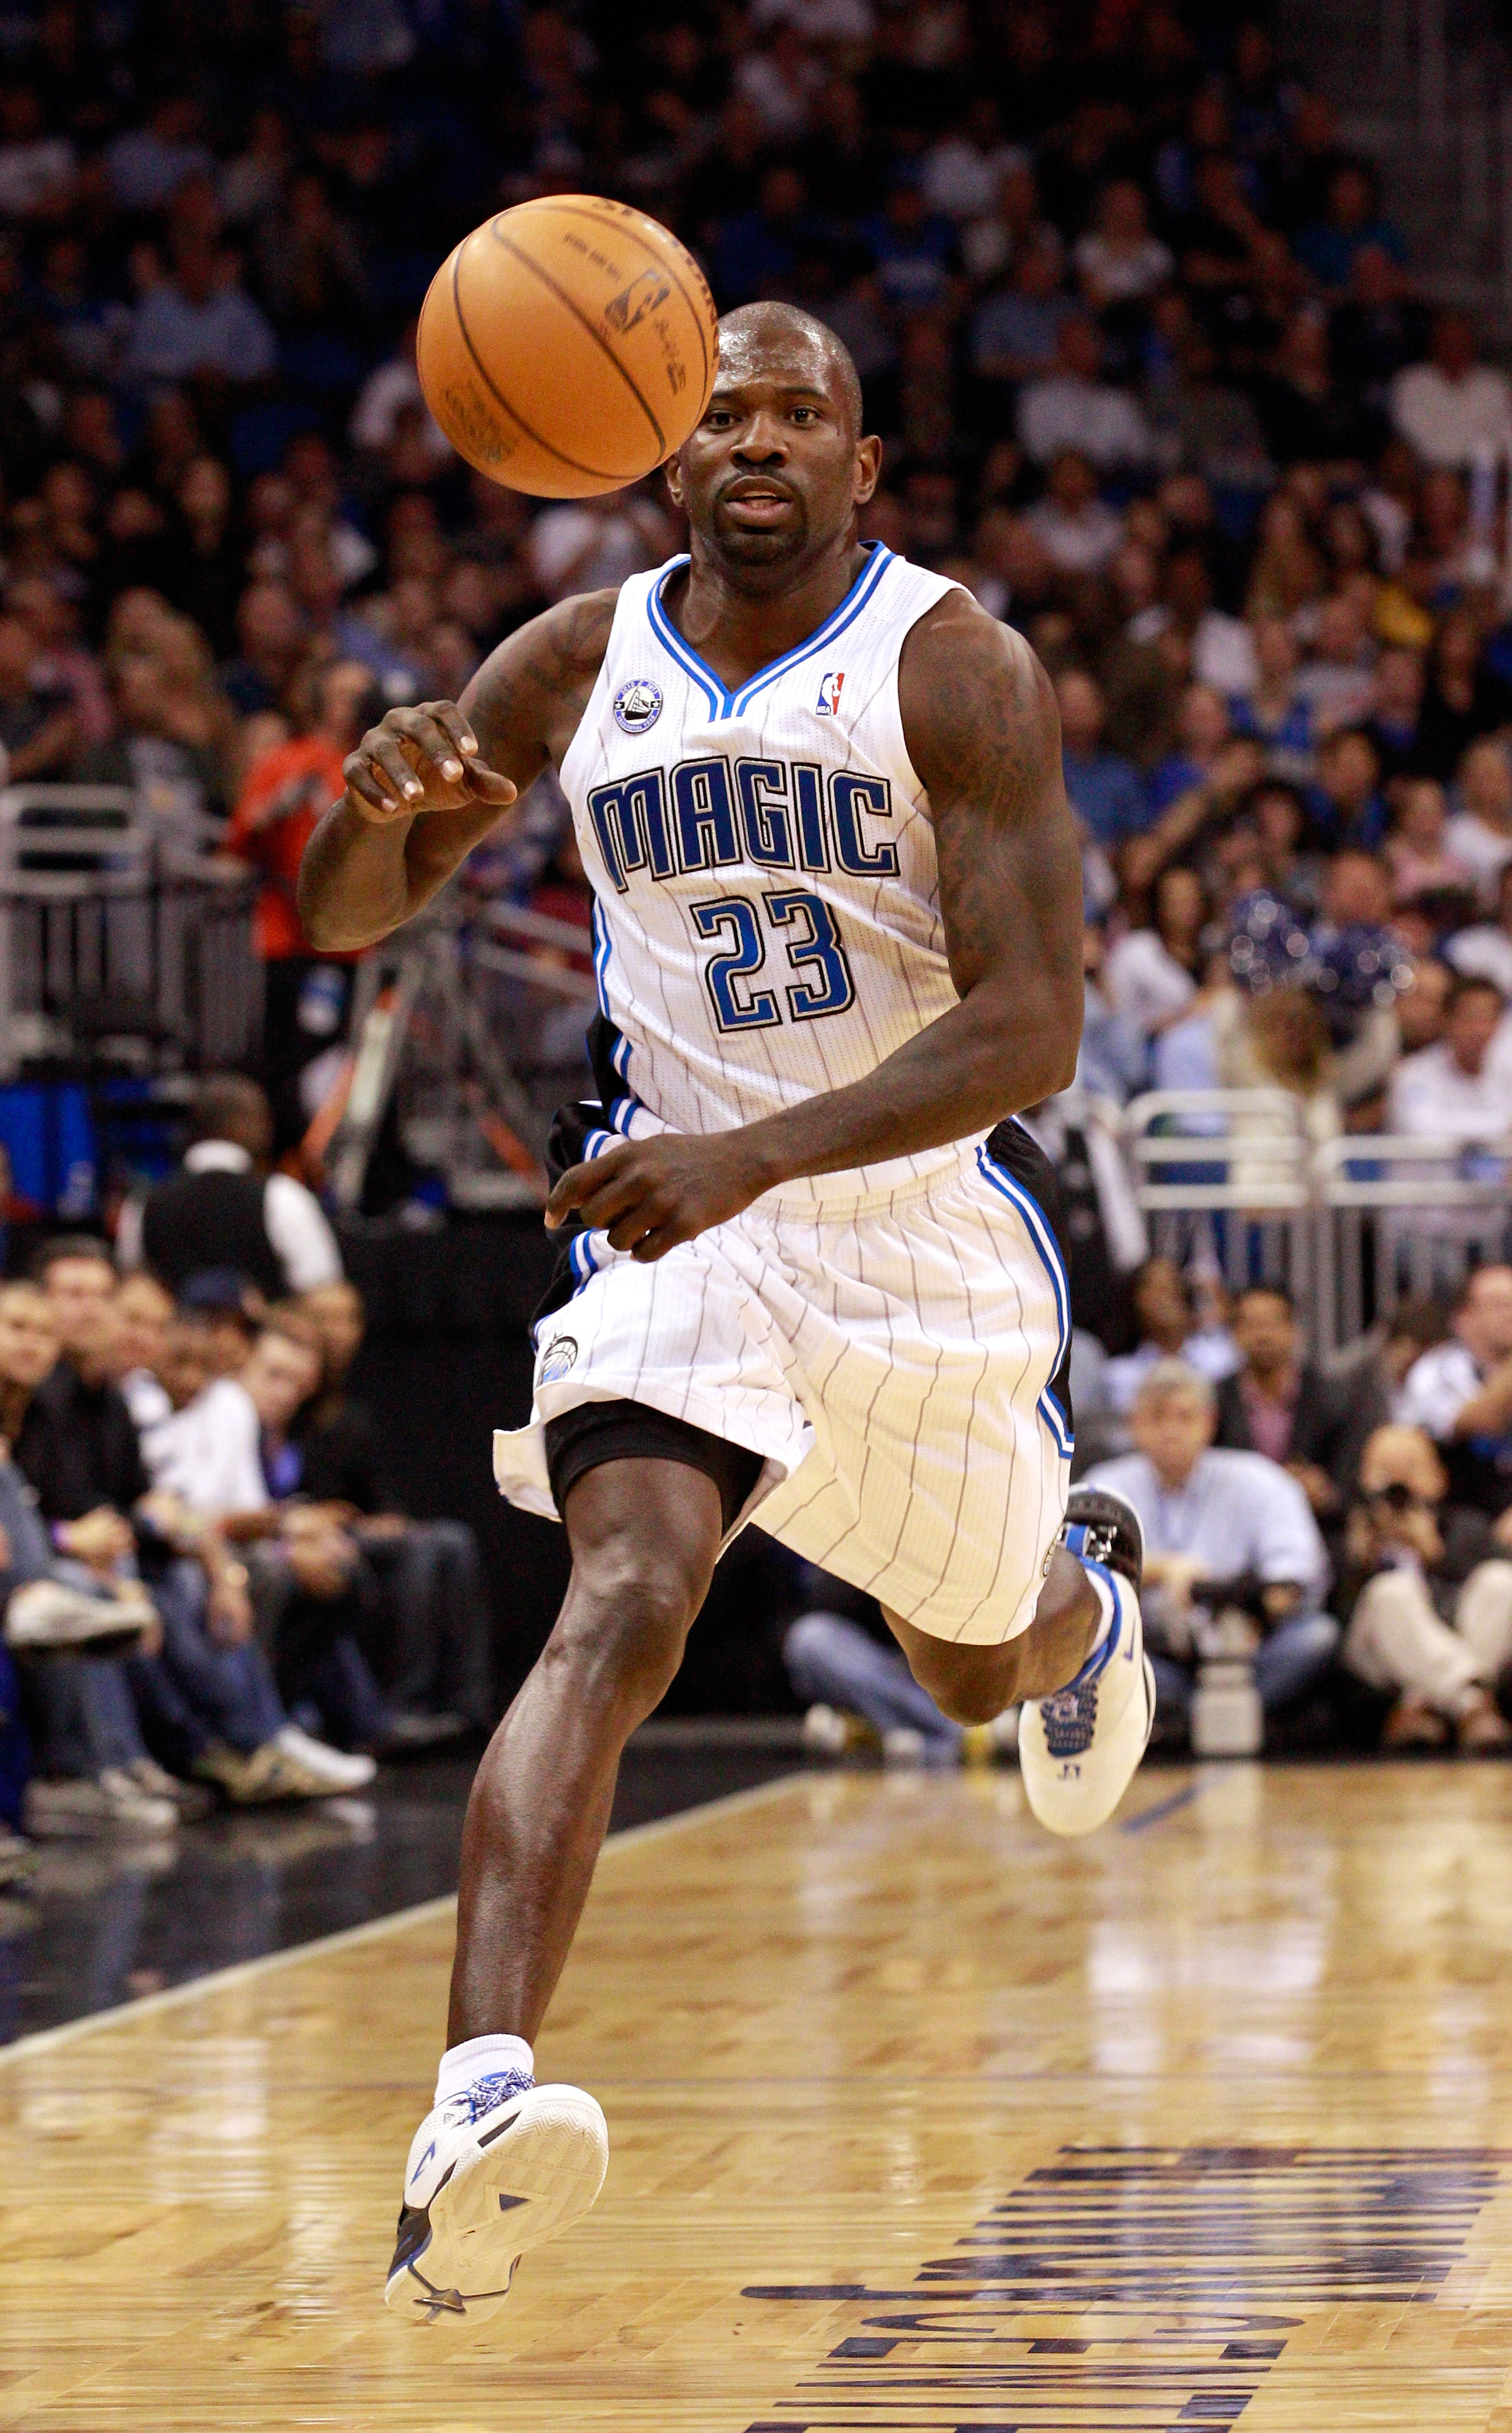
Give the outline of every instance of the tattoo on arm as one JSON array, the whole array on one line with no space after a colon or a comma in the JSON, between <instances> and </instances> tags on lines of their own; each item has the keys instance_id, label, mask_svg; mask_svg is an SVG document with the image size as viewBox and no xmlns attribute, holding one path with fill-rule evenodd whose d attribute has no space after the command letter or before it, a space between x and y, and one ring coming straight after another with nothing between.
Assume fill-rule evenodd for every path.
<instances>
[{"instance_id":1,"label":"tattoo on arm","mask_svg":"<svg viewBox=\"0 0 1512 2433\"><path fill-rule=\"evenodd\" d=\"M1041 981L1050 985L1071 1013L1073 991L1080 1017L1080 855L1062 777L1059 723L1048 677L1026 643L957 593L913 629L905 646L899 690L910 754L928 792L940 873L940 902L952 974L962 997L991 977L1011 975L1016 988Z\"/></svg>"}]
</instances>

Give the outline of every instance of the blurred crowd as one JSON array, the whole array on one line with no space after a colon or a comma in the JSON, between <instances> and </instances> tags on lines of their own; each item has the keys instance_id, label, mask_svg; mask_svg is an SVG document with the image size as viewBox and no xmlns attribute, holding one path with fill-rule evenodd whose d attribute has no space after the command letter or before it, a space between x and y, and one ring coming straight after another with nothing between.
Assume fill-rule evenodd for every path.
<instances>
[{"instance_id":1,"label":"blurred crowd","mask_svg":"<svg viewBox=\"0 0 1512 2433\"><path fill-rule=\"evenodd\" d=\"M490 210L553 190L620 195L671 224L705 263L721 307L780 295L824 316L851 347L887 456L865 532L957 578L1033 642L1055 681L1083 865L1087 1020L1077 1089L1031 1116L1066 1196L1084 1438L1145 1501L1155 1560L1168 1557L1166 1710L1180 1715L1206 1497L1246 1476L1277 1532L1242 1606L1273 1654L1266 1698L1293 1704L1341 1659L1397 1738L1497 1744L1500 1630L1484 1622L1512 1498L1512 1276L1483 1267L1457 1309L1412 1306L1366 1346L1347 1389L1308 1367L1286 1305L1154 1261L1113 1141L1114 1111L1147 1087L1273 1086L1310 1142L1383 1130L1458 1142L1474 1174L1512 1129L1512 387L1466 315L1432 307L1369 162L1342 145L1328 100L1277 49L1267 19L1136 0L770 0L624 12L590 0L368 0L360 8L238 0L24 0L0 21L0 741L11 777L128 781L162 827L255 870L268 1005L266 1071L281 1144L315 1114L345 1025L350 971L310 953L292 899L299 854L361 728L388 702L458 693L484 653L542 604L656 564L680 539L662 486L543 507L467 474L429 418L414 367L415 314L436 262ZM132 1443L196 1441L203 1398L246 1375L270 1522L232 1568L297 1572L310 1510L381 1606L382 1495L285 1487L286 1455L338 1393L310 1210L266 1203L259 1334L208 1308L151 1246L123 1245L173 1287L142 1351L154 1285L99 1285L101 1343L86 1351L47 1275L17 1303L38 1344L111 1396L132 1378ZM292 1624L259 1627L273 1693L308 1737L381 1744L382 1632L307 1628L308 1581ZM587 908L559 795L543 783L521 837L474 880L581 925ZM153 1589L164 1646L104 1663L151 1666L169 1678L174 1642L152 1574L189 1564L215 1612L216 1525L193 1555L152 1530L135 1470L111 1494L113 1562ZM43 1505L55 1535L92 1520Z\"/></svg>"},{"instance_id":2,"label":"blurred crowd","mask_svg":"<svg viewBox=\"0 0 1512 2433\"><path fill-rule=\"evenodd\" d=\"M42 1242L25 1277L0 1285L0 1870L24 1861L25 1836L162 1836L213 1809L352 1795L373 1780L377 1761L473 1741L496 1719L491 1623L473 1534L458 1522L409 1518L386 1472L384 1432L351 1380L365 1333L364 1309L316 1201L296 1180L265 1169L273 1125L264 1094L239 1076L202 1090L181 1171L129 1212L115 1248L76 1234Z\"/></svg>"}]
</instances>

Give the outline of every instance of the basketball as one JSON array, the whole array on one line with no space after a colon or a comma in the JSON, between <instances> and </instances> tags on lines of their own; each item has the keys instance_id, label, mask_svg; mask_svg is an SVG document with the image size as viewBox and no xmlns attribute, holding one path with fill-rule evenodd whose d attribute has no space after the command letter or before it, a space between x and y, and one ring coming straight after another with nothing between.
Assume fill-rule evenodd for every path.
<instances>
[{"instance_id":1,"label":"basketball","mask_svg":"<svg viewBox=\"0 0 1512 2433\"><path fill-rule=\"evenodd\" d=\"M704 415L715 375L717 314L713 299L695 260L665 227L633 207L592 196L554 196L531 200L494 216L460 242L431 282L418 325L417 368L427 401L442 431L466 461L502 485L537 497L572 498L611 491L644 477L675 452Z\"/></svg>"}]
</instances>

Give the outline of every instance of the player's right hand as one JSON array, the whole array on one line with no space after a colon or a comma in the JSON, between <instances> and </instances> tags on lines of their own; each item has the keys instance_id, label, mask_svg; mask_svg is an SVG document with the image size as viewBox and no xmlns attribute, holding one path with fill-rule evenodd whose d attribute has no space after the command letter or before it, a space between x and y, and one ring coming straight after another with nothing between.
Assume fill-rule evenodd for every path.
<instances>
[{"instance_id":1,"label":"player's right hand","mask_svg":"<svg viewBox=\"0 0 1512 2433\"><path fill-rule=\"evenodd\" d=\"M504 808L517 798L515 784L481 760L477 740L461 709L448 701L391 709L343 762L348 800L361 817L375 824L453 808L480 799Z\"/></svg>"}]
</instances>

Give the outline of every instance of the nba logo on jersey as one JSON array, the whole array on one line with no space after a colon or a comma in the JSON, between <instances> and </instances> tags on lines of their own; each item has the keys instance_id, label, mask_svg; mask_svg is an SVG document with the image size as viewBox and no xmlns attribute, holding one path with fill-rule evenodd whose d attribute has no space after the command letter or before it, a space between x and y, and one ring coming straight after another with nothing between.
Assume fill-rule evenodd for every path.
<instances>
[{"instance_id":1,"label":"nba logo on jersey","mask_svg":"<svg viewBox=\"0 0 1512 2433\"><path fill-rule=\"evenodd\" d=\"M817 713L834 716L838 713L841 690L845 680L843 672L826 672L822 677L816 704Z\"/></svg>"},{"instance_id":2,"label":"nba logo on jersey","mask_svg":"<svg viewBox=\"0 0 1512 2433\"><path fill-rule=\"evenodd\" d=\"M648 679L634 679L620 688L613 702L613 717L622 732L635 736L647 732L655 723L663 708L663 694L659 687Z\"/></svg>"}]
</instances>

